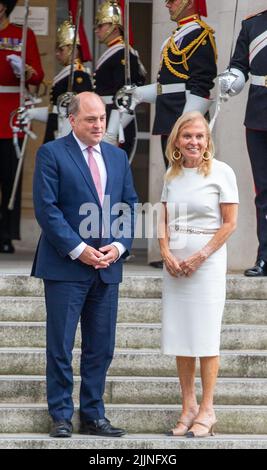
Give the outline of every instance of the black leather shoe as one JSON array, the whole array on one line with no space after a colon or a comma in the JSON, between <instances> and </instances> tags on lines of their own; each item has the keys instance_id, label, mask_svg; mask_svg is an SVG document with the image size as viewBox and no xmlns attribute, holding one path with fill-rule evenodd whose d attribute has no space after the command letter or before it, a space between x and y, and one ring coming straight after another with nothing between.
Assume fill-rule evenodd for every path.
<instances>
[{"instance_id":1,"label":"black leather shoe","mask_svg":"<svg viewBox=\"0 0 267 470\"><path fill-rule=\"evenodd\" d=\"M63 420L64 421L53 422L50 433L50 437L57 438L70 438L72 435L72 429L73 431L72 425L70 422Z\"/></svg>"},{"instance_id":2,"label":"black leather shoe","mask_svg":"<svg viewBox=\"0 0 267 470\"><path fill-rule=\"evenodd\" d=\"M163 269L163 261L153 261L155 262L150 262L149 265L155 268L162 269Z\"/></svg>"},{"instance_id":3,"label":"black leather shoe","mask_svg":"<svg viewBox=\"0 0 267 470\"><path fill-rule=\"evenodd\" d=\"M13 254L15 251L15 249L11 241L11 240L0 241L0 253Z\"/></svg>"},{"instance_id":4,"label":"black leather shoe","mask_svg":"<svg viewBox=\"0 0 267 470\"><path fill-rule=\"evenodd\" d=\"M93 421L81 422L79 433L82 434L86 434L110 437L120 437L126 434L126 431L122 429L113 427L110 422L107 418L102 418L104 419L95 420Z\"/></svg>"},{"instance_id":5,"label":"black leather shoe","mask_svg":"<svg viewBox=\"0 0 267 470\"><path fill-rule=\"evenodd\" d=\"M258 259L255 265L255 266L246 270L245 269L244 275L250 277L254 277L267 276L267 262L262 259Z\"/></svg>"}]
</instances>

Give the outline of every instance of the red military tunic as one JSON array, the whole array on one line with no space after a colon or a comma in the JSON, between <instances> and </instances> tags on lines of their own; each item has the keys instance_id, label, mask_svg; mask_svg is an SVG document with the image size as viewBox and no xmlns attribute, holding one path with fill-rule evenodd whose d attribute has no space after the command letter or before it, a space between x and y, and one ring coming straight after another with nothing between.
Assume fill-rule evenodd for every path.
<instances>
[{"instance_id":1,"label":"red military tunic","mask_svg":"<svg viewBox=\"0 0 267 470\"><path fill-rule=\"evenodd\" d=\"M0 110L0 139L7 139L12 138L12 131L10 125L10 114L19 107L20 94L19 93L20 79L16 77L10 64L7 60L6 57L11 54L15 54L21 56L22 36L23 30L22 26L10 23L6 28L0 30ZM42 81L44 74L42 67L38 48L35 36L32 30L28 29L27 37L26 60L26 64L30 65L35 71L35 72L30 79L26 81L26 84L39 85ZM14 87L12 92L6 92L4 88L1 89L1 87Z\"/></svg>"}]
</instances>

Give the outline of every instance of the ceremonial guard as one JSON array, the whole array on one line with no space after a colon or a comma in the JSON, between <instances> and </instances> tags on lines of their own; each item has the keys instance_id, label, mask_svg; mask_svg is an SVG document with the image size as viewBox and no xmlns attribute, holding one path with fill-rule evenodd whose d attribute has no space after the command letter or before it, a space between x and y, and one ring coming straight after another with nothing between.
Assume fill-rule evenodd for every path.
<instances>
[{"instance_id":1,"label":"ceremonial guard","mask_svg":"<svg viewBox=\"0 0 267 470\"><path fill-rule=\"evenodd\" d=\"M11 240L20 239L21 183L20 179L17 191L13 210L8 210L8 205L16 172L18 161L13 142L12 129L10 123L11 113L17 110L20 104L20 78L22 67L22 39L23 27L9 22L9 17L17 2L9 0L0 0L0 97L1 103L0 126L0 181L1 195L0 218L0 253L14 253L14 247ZM35 36L32 30L28 28L27 32L25 77L26 85L39 85L42 81L44 75L41 64L40 57ZM23 139L23 133L18 136Z\"/></svg>"},{"instance_id":2,"label":"ceremonial guard","mask_svg":"<svg viewBox=\"0 0 267 470\"><path fill-rule=\"evenodd\" d=\"M213 87L217 72L216 60L217 54L213 29L201 20L200 16L207 16L206 0L170 0L165 2L170 14L171 20L177 22L177 27L171 36L166 39L162 46L159 71L156 83L137 88L126 88L120 92L126 101L128 95L128 109L133 110L140 102L156 103L156 112L152 134L161 136L162 151L166 167L168 167L168 161L165 155L166 147L168 138L176 121L184 112L197 110L205 115L211 105L210 91ZM156 268L162 268L162 261L151 261L150 265ZM108 132L112 132L108 127Z\"/></svg>"},{"instance_id":3,"label":"ceremonial guard","mask_svg":"<svg viewBox=\"0 0 267 470\"><path fill-rule=\"evenodd\" d=\"M251 79L245 119L247 146L252 168L256 192L256 196L255 201L257 213L257 232L259 244L257 257L255 266L246 270L244 274L251 277L267 275L267 77L267 9L246 19L242 23L242 27L236 45L235 51L228 70L221 76L221 83L222 91L227 93L231 96L238 94L243 88L250 75Z\"/></svg>"},{"instance_id":4,"label":"ceremonial guard","mask_svg":"<svg viewBox=\"0 0 267 470\"><path fill-rule=\"evenodd\" d=\"M156 83L135 89L131 89L128 93L132 95L130 109L134 108L140 102L156 103L156 112L153 130L153 135L162 135L162 148L167 168L168 163L165 157L165 151L168 137L176 121L180 115L187 111L197 110L205 114L209 108L211 103L209 99L210 91L213 87L217 72L216 62L217 56L214 32L211 27L201 20L200 16L207 16L206 0L170 0L165 2L170 14L171 20L177 22L177 27L173 33L162 45L159 71Z\"/></svg>"},{"instance_id":5,"label":"ceremonial guard","mask_svg":"<svg viewBox=\"0 0 267 470\"><path fill-rule=\"evenodd\" d=\"M57 60L64 68L55 76L50 94L50 102L49 113L45 137L44 141L47 142L55 139L58 128L57 102L59 97L68 91L68 87L70 79L73 42L75 31L75 27L71 22L66 20L62 24L58 29L57 33L56 56ZM73 74L74 72L72 91L73 93L78 94L84 91L92 91L92 84L90 70L83 65L79 39L78 37Z\"/></svg>"},{"instance_id":6,"label":"ceremonial guard","mask_svg":"<svg viewBox=\"0 0 267 470\"><path fill-rule=\"evenodd\" d=\"M197 0L175 0L166 2L166 6L169 10L171 20L177 22L177 28L173 33L171 37L166 40L162 47L160 67L158 78L158 86L156 104L156 112L153 130L153 135L162 135L162 144L166 166L165 150L168 137L178 117L186 111L198 110L205 114L210 105L209 94L214 85L213 81L217 73L216 62L217 56L213 29L200 19L200 14L207 16L205 2Z\"/></svg>"},{"instance_id":7,"label":"ceremonial guard","mask_svg":"<svg viewBox=\"0 0 267 470\"><path fill-rule=\"evenodd\" d=\"M100 5L96 15L96 24L95 28L96 34L100 42L106 45L107 49L98 60L93 78L94 86L94 91L103 98L107 106L107 115L109 120L110 114L112 109L116 109L114 102L114 98L118 90L122 88L125 84L125 47L122 8L117 1L106 1ZM143 65L140 60L138 52L130 46L130 67L131 81L137 86L144 85L146 72ZM132 120L125 129L124 133L125 141L121 146L126 152L130 156L136 136L136 132L134 120Z\"/></svg>"},{"instance_id":8,"label":"ceremonial guard","mask_svg":"<svg viewBox=\"0 0 267 470\"><path fill-rule=\"evenodd\" d=\"M44 139L44 143L53 140L58 137L61 137L62 127L66 121L65 116L61 118L58 113L58 105L61 97L68 92L76 94L86 91L92 91L92 84L90 70L83 65L83 53L78 34L76 38L75 52L73 55L73 46L75 35L75 27L71 20L65 20L59 27L57 31L56 48L56 56L57 60L63 67L59 73L54 77L52 87L50 93L50 103L49 107L42 107L27 109L25 119L36 120L43 122L47 122L46 130Z\"/></svg>"}]
</instances>

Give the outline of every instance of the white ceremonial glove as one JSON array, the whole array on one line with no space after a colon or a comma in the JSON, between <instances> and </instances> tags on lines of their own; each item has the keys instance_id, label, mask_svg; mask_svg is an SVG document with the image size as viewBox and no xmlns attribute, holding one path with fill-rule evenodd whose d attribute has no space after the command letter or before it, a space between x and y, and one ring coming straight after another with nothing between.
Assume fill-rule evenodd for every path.
<instances>
[{"instance_id":1,"label":"white ceremonial glove","mask_svg":"<svg viewBox=\"0 0 267 470\"><path fill-rule=\"evenodd\" d=\"M23 108L20 112L20 120L23 125L24 123L24 125L33 120L36 120L41 122L46 123L48 119L48 107L34 107L32 108Z\"/></svg>"},{"instance_id":2,"label":"white ceremonial glove","mask_svg":"<svg viewBox=\"0 0 267 470\"><path fill-rule=\"evenodd\" d=\"M132 122L135 117L134 113L123 112L120 117L120 121L119 134L118 139L120 144L126 143L125 142L125 138L124 129Z\"/></svg>"},{"instance_id":3,"label":"white ceremonial glove","mask_svg":"<svg viewBox=\"0 0 267 470\"><path fill-rule=\"evenodd\" d=\"M114 108L111 112L108 123L105 135L104 134L103 140L109 144L117 146L118 144L118 137L120 126L120 111Z\"/></svg>"},{"instance_id":4,"label":"white ceremonial glove","mask_svg":"<svg viewBox=\"0 0 267 470\"><path fill-rule=\"evenodd\" d=\"M127 113L126 111L122 112L118 110L112 110L110 116L106 132L103 139L104 141L113 145L118 146L118 143L125 143L124 129L131 123L134 118L134 114Z\"/></svg>"},{"instance_id":5,"label":"white ceremonial glove","mask_svg":"<svg viewBox=\"0 0 267 470\"><path fill-rule=\"evenodd\" d=\"M244 87L245 83L245 76L239 69L233 68L230 69L225 71L221 74L219 76L219 81L221 94L224 95L234 96L240 93Z\"/></svg>"},{"instance_id":6,"label":"white ceremonial glove","mask_svg":"<svg viewBox=\"0 0 267 470\"><path fill-rule=\"evenodd\" d=\"M20 79L22 67L22 61L21 57L15 54L11 54L6 57L7 60L10 64L16 77Z\"/></svg>"},{"instance_id":7,"label":"white ceremonial glove","mask_svg":"<svg viewBox=\"0 0 267 470\"><path fill-rule=\"evenodd\" d=\"M136 106L142 102L151 103L155 103L157 95L157 83L152 84L139 87L133 86L126 86L120 89L117 93L115 99L116 104L119 109L123 110L123 108L130 111L134 111Z\"/></svg>"}]
</instances>

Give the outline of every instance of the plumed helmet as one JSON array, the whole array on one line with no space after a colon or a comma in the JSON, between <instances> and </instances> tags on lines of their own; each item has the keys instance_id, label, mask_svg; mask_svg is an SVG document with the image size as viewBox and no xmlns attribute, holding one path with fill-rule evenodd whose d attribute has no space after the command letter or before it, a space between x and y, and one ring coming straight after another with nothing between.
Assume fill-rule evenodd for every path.
<instances>
[{"instance_id":1,"label":"plumed helmet","mask_svg":"<svg viewBox=\"0 0 267 470\"><path fill-rule=\"evenodd\" d=\"M109 23L123 27L123 20L122 11L120 6L117 1L105 0L99 7L96 14L95 20L95 24L98 25Z\"/></svg>"},{"instance_id":2,"label":"plumed helmet","mask_svg":"<svg viewBox=\"0 0 267 470\"><path fill-rule=\"evenodd\" d=\"M17 0L0 0L0 4L1 2L5 7L6 5L6 16L9 16L15 7L17 2Z\"/></svg>"},{"instance_id":3,"label":"plumed helmet","mask_svg":"<svg viewBox=\"0 0 267 470\"><path fill-rule=\"evenodd\" d=\"M56 43L56 47L60 47L69 46L73 44L73 42L75 34L75 27L70 20L66 20L58 27L57 32ZM79 35L78 34L76 45L80 45Z\"/></svg>"}]
</instances>

